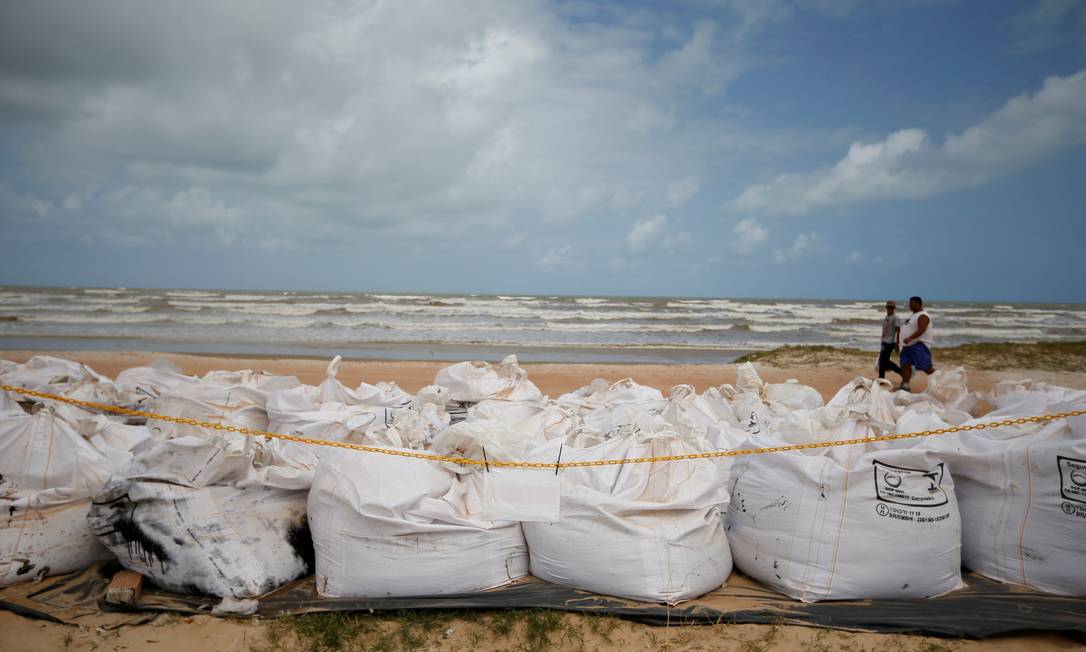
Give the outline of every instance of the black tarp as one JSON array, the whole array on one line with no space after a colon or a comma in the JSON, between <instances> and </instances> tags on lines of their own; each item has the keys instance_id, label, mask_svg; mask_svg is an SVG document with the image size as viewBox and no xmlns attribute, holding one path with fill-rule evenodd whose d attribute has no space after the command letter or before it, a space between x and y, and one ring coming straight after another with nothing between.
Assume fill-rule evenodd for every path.
<instances>
[{"instance_id":1,"label":"black tarp","mask_svg":"<svg viewBox=\"0 0 1086 652\"><path fill-rule=\"evenodd\" d=\"M698 625L722 623L768 623L801 625L863 631L973 638L1024 632L1053 632L1086 636L1086 599L1049 595L967 574L965 588L937 598L917 600L874 600L803 603L788 599L735 572L725 586L696 600L673 607L632 601L561 588L530 577L499 589L473 594L430 597L366 599L326 599L316 595L312 577L301 579L260 598L256 616L267 617L331 611L395 612L400 610L546 608L564 611L606 614L652 625ZM77 573L0 589L0 607L25 615L65 623L113 626L146 622L157 613L210 614L217 598L176 594L147 586L140 600L134 605L111 604L104 599L107 583L117 567L115 563L101 563Z\"/></svg>"}]
</instances>

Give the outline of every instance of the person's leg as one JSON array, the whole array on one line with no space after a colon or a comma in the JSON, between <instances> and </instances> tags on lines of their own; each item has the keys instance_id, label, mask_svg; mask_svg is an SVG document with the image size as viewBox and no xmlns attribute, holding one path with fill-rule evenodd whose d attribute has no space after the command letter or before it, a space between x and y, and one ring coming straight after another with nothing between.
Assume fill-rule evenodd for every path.
<instances>
[{"instance_id":1,"label":"person's leg","mask_svg":"<svg viewBox=\"0 0 1086 652\"><path fill-rule=\"evenodd\" d=\"M890 351L893 349L884 343L881 346L878 362L878 377L881 379L885 378L885 374L892 362L890 360Z\"/></svg>"},{"instance_id":2,"label":"person's leg","mask_svg":"<svg viewBox=\"0 0 1086 652\"><path fill-rule=\"evenodd\" d=\"M916 368L929 375L934 372L933 363L933 357L929 347L925 344L922 343L917 345L921 349L917 358Z\"/></svg>"},{"instance_id":3,"label":"person's leg","mask_svg":"<svg viewBox=\"0 0 1086 652\"><path fill-rule=\"evenodd\" d=\"M886 369L896 374L901 375L902 371L901 367L892 360L891 356L893 352L894 345L890 344L886 345L887 349L887 365Z\"/></svg>"},{"instance_id":4,"label":"person's leg","mask_svg":"<svg viewBox=\"0 0 1086 652\"><path fill-rule=\"evenodd\" d=\"M900 356L902 382L900 388L906 391L912 391L909 384L915 362L914 357L916 353L915 345L902 348Z\"/></svg>"}]
</instances>

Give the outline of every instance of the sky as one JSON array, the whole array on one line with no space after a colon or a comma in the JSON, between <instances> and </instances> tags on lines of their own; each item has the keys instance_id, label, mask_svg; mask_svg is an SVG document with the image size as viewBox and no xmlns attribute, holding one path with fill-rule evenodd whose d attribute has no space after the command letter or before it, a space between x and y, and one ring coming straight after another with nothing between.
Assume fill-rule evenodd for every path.
<instances>
[{"instance_id":1,"label":"sky","mask_svg":"<svg viewBox=\"0 0 1086 652\"><path fill-rule=\"evenodd\" d=\"M502 1L38 1L0 3L0 284L411 292L879 299L917 294L941 300L1086 302L1081 250L1086 238L1086 0L1001 1L997 0L697 0L658 2Z\"/></svg>"}]
</instances>

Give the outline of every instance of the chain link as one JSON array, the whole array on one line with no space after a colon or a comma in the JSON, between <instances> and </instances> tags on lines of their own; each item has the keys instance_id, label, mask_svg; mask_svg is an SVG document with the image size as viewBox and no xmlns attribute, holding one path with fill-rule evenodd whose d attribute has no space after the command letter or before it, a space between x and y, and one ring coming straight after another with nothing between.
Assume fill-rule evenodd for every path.
<instances>
[{"instance_id":1,"label":"chain link","mask_svg":"<svg viewBox=\"0 0 1086 652\"><path fill-rule=\"evenodd\" d=\"M249 428L175 417L61 396L7 385L2 385L0 390L36 398L56 401L94 410L241 434L249 436L337 448L468 466L491 466L499 468L550 469L577 468L720 458L845 446L923 437L1033 423L1043 423L1071 417L1086 415L1086 409L982 423L972 425L871 437L787 445L755 449L743 449L679 455L550 463L546 462L525 462L494 460L480 460L398 449L393 449L343 442L322 440Z\"/></svg>"}]
</instances>

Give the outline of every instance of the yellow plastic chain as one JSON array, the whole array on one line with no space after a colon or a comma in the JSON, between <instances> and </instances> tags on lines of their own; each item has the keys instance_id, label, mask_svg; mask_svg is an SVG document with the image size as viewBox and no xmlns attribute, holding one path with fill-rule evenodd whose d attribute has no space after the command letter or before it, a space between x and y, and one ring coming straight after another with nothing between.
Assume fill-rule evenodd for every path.
<instances>
[{"instance_id":1,"label":"yellow plastic chain","mask_svg":"<svg viewBox=\"0 0 1086 652\"><path fill-rule=\"evenodd\" d=\"M754 449L718 451L680 455L564 462L525 462L494 460L480 460L439 455L414 451L368 446L345 442L329 441L222 424L168 416L66 397L7 385L2 385L0 390L36 398L58 401L85 408L215 430L301 443L353 450L364 452L465 465L528 469L557 469L707 459L814 449L897 440L1034 423L1040 423L1086 415L1086 410L1079 410L996 421L972 425L871 437L788 445Z\"/></svg>"}]
</instances>

